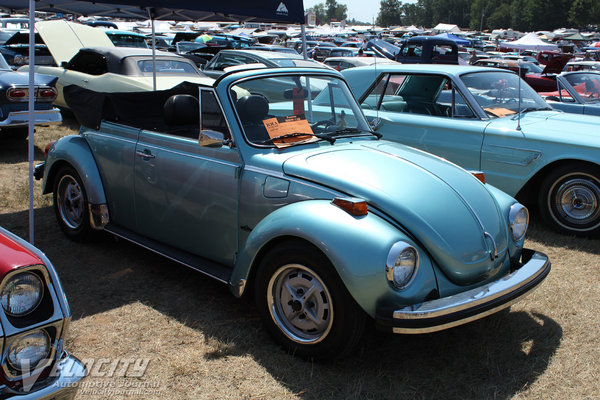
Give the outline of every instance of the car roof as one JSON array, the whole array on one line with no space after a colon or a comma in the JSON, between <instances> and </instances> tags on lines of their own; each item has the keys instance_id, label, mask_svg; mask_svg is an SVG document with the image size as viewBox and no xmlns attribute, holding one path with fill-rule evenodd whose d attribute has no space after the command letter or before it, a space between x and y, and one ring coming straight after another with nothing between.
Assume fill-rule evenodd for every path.
<instances>
[{"instance_id":1,"label":"car roof","mask_svg":"<svg viewBox=\"0 0 600 400\"><path fill-rule=\"evenodd\" d=\"M498 71L498 68L471 66L473 65L460 65L438 64L416 64L386 63L383 69L388 72L414 72L412 73L427 72L451 75L457 75L468 72L483 71ZM372 70L372 67L361 67L354 70Z\"/></svg>"},{"instance_id":2,"label":"car roof","mask_svg":"<svg viewBox=\"0 0 600 400\"><path fill-rule=\"evenodd\" d=\"M103 47L99 46L97 47L86 47L79 50L82 51L89 51L94 52L100 54L104 56L108 59L115 60L120 60L126 57L139 56L152 56L152 49L129 47ZM173 53L169 52L161 51L157 50L155 54L162 57L166 56L171 57L180 57Z\"/></svg>"},{"instance_id":3,"label":"car roof","mask_svg":"<svg viewBox=\"0 0 600 400\"><path fill-rule=\"evenodd\" d=\"M235 54L247 54L268 59L279 59L283 58L298 59L303 59L303 57L299 54L286 53L282 52L262 50L248 50L241 49L237 50L221 50L220 53L226 54L230 53Z\"/></svg>"}]
</instances>

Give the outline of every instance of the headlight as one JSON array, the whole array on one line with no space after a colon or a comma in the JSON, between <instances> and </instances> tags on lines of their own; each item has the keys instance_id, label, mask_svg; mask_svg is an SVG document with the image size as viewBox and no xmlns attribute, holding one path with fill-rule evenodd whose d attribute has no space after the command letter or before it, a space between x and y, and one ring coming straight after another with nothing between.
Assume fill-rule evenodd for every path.
<instances>
[{"instance_id":1,"label":"headlight","mask_svg":"<svg viewBox=\"0 0 600 400\"><path fill-rule=\"evenodd\" d=\"M392 247L388 255L386 267L386 276L389 282L397 289L402 289L410 283L416 274L419 262L418 253L414 247L405 242L397 242Z\"/></svg>"},{"instance_id":2,"label":"headlight","mask_svg":"<svg viewBox=\"0 0 600 400\"><path fill-rule=\"evenodd\" d=\"M6 313L12 316L23 316L32 312L39 304L43 295L43 285L41 279L34 273L30 272L16 273L8 279L3 285L0 294L0 302Z\"/></svg>"},{"instance_id":3,"label":"headlight","mask_svg":"<svg viewBox=\"0 0 600 400\"><path fill-rule=\"evenodd\" d=\"M524 236L527 230L529 221L529 214L527 208L517 202L511 206L509 214L509 225L511 230L512 236L515 241L521 240Z\"/></svg>"},{"instance_id":4,"label":"headlight","mask_svg":"<svg viewBox=\"0 0 600 400\"><path fill-rule=\"evenodd\" d=\"M21 337L15 340L9 347L7 360L11 367L19 371L25 372L34 369L39 362L48 357L50 350L50 339L47 333L43 330L39 330Z\"/></svg>"}]
</instances>

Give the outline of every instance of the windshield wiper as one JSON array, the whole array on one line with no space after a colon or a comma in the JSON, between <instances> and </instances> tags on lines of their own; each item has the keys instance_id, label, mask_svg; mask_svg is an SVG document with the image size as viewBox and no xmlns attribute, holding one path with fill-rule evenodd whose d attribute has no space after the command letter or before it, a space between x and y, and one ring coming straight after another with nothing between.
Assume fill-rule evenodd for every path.
<instances>
[{"instance_id":1,"label":"windshield wiper","mask_svg":"<svg viewBox=\"0 0 600 400\"><path fill-rule=\"evenodd\" d=\"M361 129L357 128L343 128L345 129L336 130L335 132L331 132L337 136L354 136L351 134L360 133L368 133L375 136L379 140L383 135L379 133L374 131Z\"/></svg>"},{"instance_id":2,"label":"windshield wiper","mask_svg":"<svg viewBox=\"0 0 600 400\"><path fill-rule=\"evenodd\" d=\"M550 107L540 107L542 108L534 107L527 107L521 110L513 116L513 120L514 119L519 115L529 112L533 111L537 111L554 110Z\"/></svg>"},{"instance_id":3,"label":"windshield wiper","mask_svg":"<svg viewBox=\"0 0 600 400\"><path fill-rule=\"evenodd\" d=\"M322 134L301 133L295 132L297 133L292 133L281 135L258 142L260 144L269 144L275 142L273 141L289 138L305 136L311 136L319 138L319 139L328 141L330 144L334 144L336 139L328 135ZM301 141L296 143L302 143Z\"/></svg>"}]
</instances>

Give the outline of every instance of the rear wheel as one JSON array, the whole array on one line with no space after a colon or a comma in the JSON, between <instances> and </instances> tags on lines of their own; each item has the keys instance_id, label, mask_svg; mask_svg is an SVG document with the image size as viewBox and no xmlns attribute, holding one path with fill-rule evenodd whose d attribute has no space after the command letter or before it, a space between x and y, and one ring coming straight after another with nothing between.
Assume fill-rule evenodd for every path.
<instances>
[{"instance_id":1,"label":"rear wheel","mask_svg":"<svg viewBox=\"0 0 600 400\"><path fill-rule=\"evenodd\" d=\"M348 293L328 259L312 246L298 242L286 242L269 252L260 264L255 283L255 298L258 310L267 328L276 341L293 354L309 358L328 359L344 355L356 345L362 334L365 323L365 315Z\"/></svg>"},{"instance_id":2,"label":"rear wheel","mask_svg":"<svg viewBox=\"0 0 600 400\"><path fill-rule=\"evenodd\" d=\"M88 235L91 229L90 225L88 204L87 197L84 186L77 172L71 166L65 166L59 170L54 181L54 187L53 194L55 214L60 227L67 236L74 240L82 240Z\"/></svg>"},{"instance_id":3,"label":"rear wheel","mask_svg":"<svg viewBox=\"0 0 600 400\"><path fill-rule=\"evenodd\" d=\"M584 236L600 233L600 168L582 164L573 165L560 167L548 175L542 182L538 203L541 215L554 229L560 232Z\"/></svg>"}]
</instances>

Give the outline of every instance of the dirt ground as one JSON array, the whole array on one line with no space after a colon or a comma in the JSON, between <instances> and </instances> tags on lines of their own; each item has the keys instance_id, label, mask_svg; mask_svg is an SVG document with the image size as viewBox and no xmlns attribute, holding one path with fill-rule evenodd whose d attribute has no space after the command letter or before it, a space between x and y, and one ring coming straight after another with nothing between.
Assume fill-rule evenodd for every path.
<instances>
[{"instance_id":1,"label":"dirt ground","mask_svg":"<svg viewBox=\"0 0 600 400\"><path fill-rule=\"evenodd\" d=\"M262 327L252 303L235 299L224 285L134 245L103 234L88 243L74 243L64 236L56 224L50 195L41 196L40 183L35 182L35 244L46 253L58 271L72 309L73 317L68 348L73 354L87 362L93 374L80 387L77 399L129 398L148 399L434 399L600 399L600 290L600 239L583 239L557 235L538 223L534 213L526 247L547 253L551 258L553 269L541 287L510 310L467 325L432 334L413 336L386 335L369 328L361 345L351 357L330 363L310 363L287 354L274 343ZM0 225L27 238L28 214L27 141L0 137ZM77 123L67 115L63 125L38 129L36 136L36 160L42 160L45 142L76 131Z\"/></svg>"}]
</instances>

